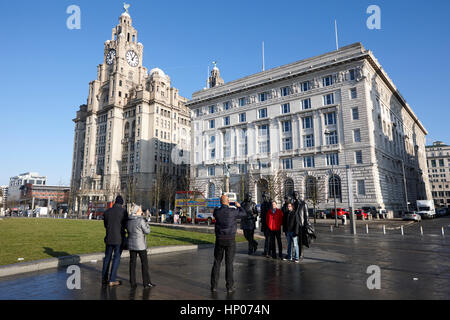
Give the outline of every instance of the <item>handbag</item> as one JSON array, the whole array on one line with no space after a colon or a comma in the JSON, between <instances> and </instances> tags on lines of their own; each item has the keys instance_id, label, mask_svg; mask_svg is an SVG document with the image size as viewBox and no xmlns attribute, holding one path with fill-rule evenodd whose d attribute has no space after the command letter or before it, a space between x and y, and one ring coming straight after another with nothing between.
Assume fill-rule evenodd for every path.
<instances>
[{"instance_id":1,"label":"handbag","mask_svg":"<svg viewBox=\"0 0 450 320\"><path fill-rule=\"evenodd\" d=\"M127 236L124 236L122 240L121 247L122 250L129 250L129 240Z\"/></svg>"}]
</instances>

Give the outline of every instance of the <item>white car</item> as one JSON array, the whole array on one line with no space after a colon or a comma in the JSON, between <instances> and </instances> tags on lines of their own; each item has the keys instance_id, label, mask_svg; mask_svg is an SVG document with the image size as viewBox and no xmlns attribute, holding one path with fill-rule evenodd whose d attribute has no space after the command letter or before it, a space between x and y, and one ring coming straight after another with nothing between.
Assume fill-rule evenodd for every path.
<instances>
[{"instance_id":1,"label":"white car","mask_svg":"<svg viewBox=\"0 0 450 320\"><path fill-rule=\"evenodd\" d=\"M405 220L411 220L416 221L418 222L422 220L421 216L416 212L414 211L408 211L404 213L403 212L402 219Z\"/></svg>"}]
</instances>

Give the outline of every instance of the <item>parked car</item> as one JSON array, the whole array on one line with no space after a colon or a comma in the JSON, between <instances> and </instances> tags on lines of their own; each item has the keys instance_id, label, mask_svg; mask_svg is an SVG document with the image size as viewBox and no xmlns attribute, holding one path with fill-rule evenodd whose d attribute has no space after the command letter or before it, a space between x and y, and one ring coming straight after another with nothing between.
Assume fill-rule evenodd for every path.
<instances>
[{"instance_id":1,"label":"parked car","mask_svg":"<svg viewBox=\"0 0 450 320\"><path fill-rule=\"evenodd\" d=\"M349 217L349 212L342 208L336 208L337 213L337 217L338 219L342 219L344 215L348 217L347 218ZM331 218L335 218L335 210L334 207L331 211Z\"/></svg>"},{"instance_id":2,"label":"parked car","mask_svg":"<svg viewBox=\"0 0 450 320\"><path fill-rule=\"evenodd\" d=\"M322 219L327 219L327 217L329 214L328 210L317 210L316 213L316 217Z\"/></svg>"},{"instance_id":3,"label":"parked car","mask_svg":"<svg viewBox=\"0 0 450 320\"><path fill-rule=\"evenodd\" d=\"M92 219L100 220L104 220L104 216L105 210L101 209L96 209L98 210L93 211L92 215Z\"/></svg>"},{"instance_id":4,"label":"parked car","mask_svg":"<svg viewBox=\"0 0 450 320\"><path fill-rule=\"evenodd\" d=\"M354 211L355 214L357 219L366 220L370 220L372 219L372 215L367 211L363 209L358 209Z\"/></svg>"},{"instance_id":5,"label":"parked car","mask_svg":"<svg viewBox=\"0 0 450 320\"><path fill-rule=\"evenodd\" d=\"M418 222L422 220L422 217L415 211L407 211L402 214L402 219L406 221L407 220L411 220L416 221Z\"/></svg>"},{"instance_id":6,"label":"parked car","mask_svg":"<svg viewBox=\"0 0 450 320\"><path fill-rule=\"evenodd\" d=\"M362 207L362 211L363 209L364 211L369 213L372 217L372 218L376 218L378 214L378 212L376 208L374 207Z\"/></svg>"},{"instance_id":7,"label":"parked car","mask_svg":"<svg viewBox=\"0 0 450 320\"><path fill-rule=\"evenodd\" d=\"M447 215L448 209L446 208L438 208L440 209L436 209L436 216L443 216Z\"/></svg>"}]
</instances>

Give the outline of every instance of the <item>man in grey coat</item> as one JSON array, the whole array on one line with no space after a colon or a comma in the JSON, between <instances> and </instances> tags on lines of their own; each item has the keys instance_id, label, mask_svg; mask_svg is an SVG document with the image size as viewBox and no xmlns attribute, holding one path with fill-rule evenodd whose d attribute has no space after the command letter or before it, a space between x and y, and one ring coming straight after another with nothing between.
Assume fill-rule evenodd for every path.
<instances>
[{"instance_id":1,"label":"man in grey coat","mask_svg":"<svg viewBox=\"0 0 450 320\"><path fill-rule=\"evenodd\" d=\"M155 286L155 284L151 283L148 265L147 248L147 242L146 237L150 232L150 228L149 221L142 216L142 210L140 206L134 205L132 210L132 214L130 215L127 223L128 241L128 248L130 252L130 266L129 270L130 276L130 283L132 288L136 288L136 276L135 272L136 268L137 255L139 255L141 261L143 284L145 288L150 288Z\"/></svg>"}]
</instances>

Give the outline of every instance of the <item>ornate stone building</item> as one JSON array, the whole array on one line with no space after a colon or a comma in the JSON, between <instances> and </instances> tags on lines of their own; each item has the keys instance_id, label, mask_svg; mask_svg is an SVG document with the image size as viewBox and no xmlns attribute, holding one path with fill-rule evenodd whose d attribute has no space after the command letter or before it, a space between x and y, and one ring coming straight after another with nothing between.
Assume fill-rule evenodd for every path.
<instances>
[{"instance_id":1,"label":"ornate stone building","mask_svg":"<svg viewBox=\"0 0 450 320\"><path fill-rule=\"evenodd\" d=\"M431 199L428 180L425 148L426 130L372 53L357 43L332 52L272 69L223 84L212 79L221 73L216 70L209 80L211 87L194 93L187 105L191 110L193 119L192 125L191 168L195 181L192 187L205 193L208 197L219 196L224 189L224 163L230 168L230 190L242 195L247 188L259 202L263 191L269 191L280 200L288 193L296 191L319 208L332 208L335 198L339 207L349 208L349 196L353 198L354 208L371 206L397 213L406 208L406 197L412 204L417 199Z\"/></svg>"},{"instance_id":2,"label":"ornate stone building","mask_svg":"<svg viewBox=\"0 0 450 320\"><path fill-rule=\"evenodd\" d=\"M184 158L188 153L190 142L190 117L189 110L185 105L187 99L179 95L179 90L171 86L171 78L160 69L156 68L149 72L143 65L143 45L138 42L138 34L132 23L132 19L127 10L119 17L119 23L112 31L112 38L104 43L104 62L97 67L97 79L90 82L87 104L81 106L74 121L75 125L74 150L71 186L73 207L77 211L86 211L90 202L98 201L112 201L119 192L146 207L151 207L150 190L158 184L160 173L168 174L176 180L185 175L187 169Z\"/></svg>"},{"instance_id":3,"label":"ornate stone building","mask_svg":"<svg viewBox=\"0 0 450 320\"><path fill-rule=\"evenodd\" d=\"M432 196L436 207L450 207L450 146L447 145L440 141L436 141L431 145L426 147L427 155L429 181L430 179Z\"/></svg>"}]
</instances>

